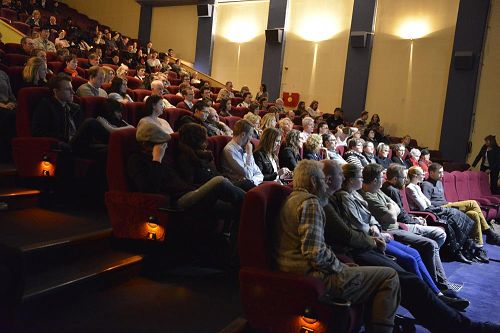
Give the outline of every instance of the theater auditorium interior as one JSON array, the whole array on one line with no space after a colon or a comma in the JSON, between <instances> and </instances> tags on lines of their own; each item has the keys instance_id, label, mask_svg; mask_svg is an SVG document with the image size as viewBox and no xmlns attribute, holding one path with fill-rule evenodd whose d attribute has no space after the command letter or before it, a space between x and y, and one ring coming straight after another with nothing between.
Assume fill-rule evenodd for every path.
<instances>
[{"instance_id":1,"label":"theater auditorium interior","mask_svg":"<svg viewBox=\"0 0 500 333\"><path fill-rule=\"evenodd\" d=\"M0 333L87 332L334 332L338 333L375 332L500 332L500 190L499 186L500 152L496 136L500 131L500 0L2 0L0 11Z\"/></svg>"}]
</instances>

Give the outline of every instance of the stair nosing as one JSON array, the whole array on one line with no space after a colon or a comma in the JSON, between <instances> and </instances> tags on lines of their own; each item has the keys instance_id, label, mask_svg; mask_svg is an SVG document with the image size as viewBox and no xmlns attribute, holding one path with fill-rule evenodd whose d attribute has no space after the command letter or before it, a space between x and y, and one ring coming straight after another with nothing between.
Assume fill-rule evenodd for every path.
<instances>
[{"instance_id":1,"label":"stair nosing","mask_svg":"<svg viewBox=\"0 0 500 333\"><path fill-rule=\"evenodd\" d=\"M25 294L23 295L22 300L24 302L46 294L54 292L60 289L63 289L69 286L78 284L107 273L129 266L140 263L143 259L143 256L139 255L132 255L127 258L121 259L116 263L107 268L98 270L85 275L74 278L59 284L53 286L45 287L39 290L25 290Z\"/></svg>"},{"instance_id":2,"label":"stair nosing","mask_svg":"<svg viewBox=\"0 0 500 333\"><path fill-rule=\"evenodd\" d=\"M61 238L56 240L46 241L39 242L23 246L19 249L24 253L52 248L56 248L69 244L93 240L106 237L112 235L112 228L111 227L104 229L74 236Z\"/></svg>"}]
</instances>

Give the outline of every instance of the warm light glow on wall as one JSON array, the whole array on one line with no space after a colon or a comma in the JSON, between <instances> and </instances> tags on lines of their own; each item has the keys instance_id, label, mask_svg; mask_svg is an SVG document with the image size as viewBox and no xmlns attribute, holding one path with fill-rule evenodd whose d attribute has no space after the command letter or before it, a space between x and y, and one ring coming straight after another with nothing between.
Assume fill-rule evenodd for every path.
<instances>
[{"instance_id":1,"label":"warm light glow on wall","mask_svg":"<svg viewBox=\"0 0 500 333\"><path fill-rule=\"evenodd\" d=\"M226 22L225 23L221 30L222 30L221 35L230 41L239 44L248 42L252 40L259 35L259 32L257 23L249 18L243 17L234 17Z\"/></svg>"},{"instance_id":2,"label":"warm light glow on wall","mask_svg":"<svg viewBox=\"0 0 500 333\"><path fill-rule=\"evenodd\" d=\"M397 31L397 35L404 39L408 39L412 40L417 39L424 37L430 33L431 33L431 28L428 21L421 19L417 20L408 20L402 23L399 27Z\"/></svg>"},{"instance_id":3,"label":"warm light glow on wall","mask_svg":"<svg viewBox=\"0 0 500 333\"><path fill-rule=\"evenodd\" d=\"M296 29L295 33L304 39L310 41L315 42L319 42L331 39L337 34L341 31L338 19L332 15L330 15L323 13L315 13L310 16L306 16L302 17L302 20Z\"/></svg>"}]
</instances>

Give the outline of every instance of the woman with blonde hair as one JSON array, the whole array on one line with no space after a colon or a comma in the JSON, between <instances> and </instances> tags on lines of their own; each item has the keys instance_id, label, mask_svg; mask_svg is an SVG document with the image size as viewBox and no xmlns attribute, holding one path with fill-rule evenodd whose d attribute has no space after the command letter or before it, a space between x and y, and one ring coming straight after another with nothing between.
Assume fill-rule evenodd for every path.
<instances>
[{"instance_id":1,"label":"woman with blonde hair","mask_svg":"<svg viewBox=\"0 0 500 333\"><path fill-rule=\"evenodd\" d=\"M28 60L25 66L22 73L23 79L25 86L45 86L47 83L46 79L47 71L47 66L45 62L42 58L38 57L33 57Z\"/></svg>"},{"instance_id":2,"label":"woman with blonde hair","mask_svg":"<svg viewBox=\"0 0 500 333\"><path fill-rule=\"evenodd\" d=\"M278 153L281 142L281 135L279 130L275 128L269 127L264 130L262 136L256 149L253 154L255 162L264 176L264 181L280 181L280 179L291 178L291 171L287 168L279 168L278 163Z\"/></svg>"},{"instance_id":3,"label":"woman with blonde hair","mask_svg":"<svg viewBox=\"0 0 500 333\"><path fill-rule=\"evenodd\" d=\"M260 139L261 131L260 127L261 117L250 112L248 112L248 113L244 115L243 119L249 121L252 125L254 129L254 131L253 138L258 139Z\"/></svg>"},{"instance_id":4,"label":"woman with blonde hair","mask_svg":"<svg viewBox=\"0 0 500 333\"><path fill-rule=\"evenodd\" d=\"M304 144L304 149L303 158L306 159L319 161L322 159L320 153L320 151L322 147L322 140L323 142L321 135L317 134L311 134L307 139L305 143Z\"/></svg>"},{"instance_id":5,"label":"woman with blonde hair","mask_svg":"<svg viewBox=\"0 0 500 333\"><path fill-rule=\"evenodd\" d=\"M105 72L105 75L104 84L110 84L115 76L116 76L114 69L110 67L106 66L102 66Z\"/></svg>"},{"instance_id":6,"label":"woman with blonde hair","mask_svg":"<svg viewBox=\"0 0 500 333\"><path fill-rule=\"evenodd\" d=\"M276 118L274 113L267 113L262 117L261 124L261 130L263 131L268 128L275 128L277 123Z\"/></svg>"}]
</instances>

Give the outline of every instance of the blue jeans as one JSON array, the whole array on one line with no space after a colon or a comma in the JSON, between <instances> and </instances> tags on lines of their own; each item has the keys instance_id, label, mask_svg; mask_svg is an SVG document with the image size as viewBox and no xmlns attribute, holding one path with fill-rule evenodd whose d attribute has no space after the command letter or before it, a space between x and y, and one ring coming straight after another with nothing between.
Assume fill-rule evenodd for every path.
<instances>
[{"instance_id":1,"label":"blue jeans","mask_svg":"<svg viewBox=\"0 0 500 333\"><path fill-rule=\"evenodd\" d=\"M432 291L438 294L440 291L434 282L429 273L422 260L418 251L414 249L407 245L405 245L396 241L390 241L387 245L386 249L386 253L395 257L396 257L398 264L402 267L407 271L413 273L426 282L426 284L430 287Z\"/></svg>"}]
</instances>

